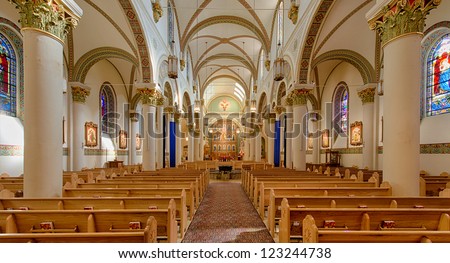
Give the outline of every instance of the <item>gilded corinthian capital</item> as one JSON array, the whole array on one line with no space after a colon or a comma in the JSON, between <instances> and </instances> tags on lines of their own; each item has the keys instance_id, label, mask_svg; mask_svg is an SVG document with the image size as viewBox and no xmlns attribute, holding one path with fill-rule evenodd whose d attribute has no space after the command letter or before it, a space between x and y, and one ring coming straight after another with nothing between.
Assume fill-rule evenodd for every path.
<instances>
[{"instance_id":1,"label":"gilded corinthian capital","mask_svg":"<svg viewBox=\"0 0 450 263\"><path fill-rule=\"evenodd\" d=\"M138 87L137 92L141 97L142 102L144 105L157 106L162 106L164 103L164 99L163 95L159 91L154 88L139 88Z\"/></svg>"},{"instance_id":2,"label":"gilded corinthian capital","mask_svg":"<svg viewBox=\"0 0 450 263\"><path fill-rule=\"evenodd\" d=\"M438 6L441 2L441 0L394 0L378 10L369 20L369 26L372 30L376 30L381 36L383 44L387 43L391 40L403 35L414 33L422 33L425 26L425 20L430 11Z\"/></svg>"},{"instance_id":3,"label":"gilded corinthian capital","mask_svg":"<svg viewBox=\"0 0 450 263\"><path fill-rule=\"evenodd\" d=\"M43 31L50 34L63 42L69 31L77 25L82 13L81 9L71 0L25 0L8 0L14 4L19 11L20 17L20 22L23 29L35 29Z\"/></svg>"}]
</instances>

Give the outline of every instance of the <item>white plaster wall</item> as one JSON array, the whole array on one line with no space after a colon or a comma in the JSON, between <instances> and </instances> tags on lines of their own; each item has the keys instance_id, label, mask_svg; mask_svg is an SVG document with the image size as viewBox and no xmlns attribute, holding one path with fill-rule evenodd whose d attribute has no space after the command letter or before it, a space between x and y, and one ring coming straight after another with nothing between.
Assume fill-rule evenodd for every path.
<instances>
[{"instance_id":1,"label":"white plaster wall","mask_svg":"<svg viewBox=\"0 0 450 263\"><path fill-rule=\"evenodd\" d=\"M430 175L437 176L441 173L444 172L449 172L450 174L450 165L449 167L450 159L450 154L421 154L420 157L420 169L423 170L427 171Z\"/></svg>"},{"instance_id":2,"label":"white plaster wall","mask_svg":"<svg viewBox=\"0 0 450 263\"><path fill-rule=\"evenodd\" d=\"M349 124L355 121L362 121L362 103L360 99L357 94L357 89L363 85L363 81L357 69L351 65L347 63L342 63L328 76L328 80L325 84L325 89L323 93L322 105L322 109L325 110L327 106L327 103L333 103L333 95L336 88L339 83L343 81L348 85L349 91ZM343 139L334 143L332 148L343 148L347 147L346 139ZM327 120L322 120L321 127L326 127L324 122Z\"/></svg>"},{"instance_id":3,"label":"white plaster wall","mask_svg":"<svg viewBox=\"0 0 450 263\"><path fill-rule=\"evenodd\" d=\"M446 0L442 1L441 2L437 9L432 10L428 16L427 17L425 22L426 22L425 30L431 26L442 21L449 21L450 9L450 1L444 1Z\"/></svg>"},{"instance_id":4,"label":"white plaster wall","mask_svg":"<svg viewBox=\"0 0 450 263\"><path fill-rule=\"evenodd\" d=\"M85 118L85 122L92 121L98 125L98 137L101 138L101 128L99 112L99 97L100 89L103 83L108 82L112 85L116 95L116 109L120 116L118 123L122 130L124 127L124 121L128 121L125 115L124 109L127 102L126 93L122 79L118 71L113 66L113 65L106 60L100 61L91 68L86 77L85 84L91 88L91 92L86 101ZM128 163L128 157L120 155L118 156L104 154L95 156L90 155L85 157L85 167L91 168L94 167L105 167L105 162L110 161L115 159L124 161L124 165ZM105 149L105 145L102 145L100 141L96 149ZM116 151L118 149L117 138L113 139ZM130 144L128 141L128 147Z\"/></svg>"},{"instance_id":5,"label":"white plaster wall","mask_svg":"<svg viewBox=\"0 0 450 263\"><path fill-rule=\"evenodd\" d=\"M20 119L8 116L0 115L0 145L15 146L19 146L23 151L24 139L24 134L23 125ZM11 176L17 176L23 173L23 153L22 156L0 156L0 173L6 172Z\"/></svg>"}]
</instances>

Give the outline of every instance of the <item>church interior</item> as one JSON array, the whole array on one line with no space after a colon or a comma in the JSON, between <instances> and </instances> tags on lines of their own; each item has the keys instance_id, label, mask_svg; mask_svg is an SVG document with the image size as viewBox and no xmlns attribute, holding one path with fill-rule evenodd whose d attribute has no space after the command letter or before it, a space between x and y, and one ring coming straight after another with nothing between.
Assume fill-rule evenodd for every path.
<instances>
[{"instance_id":1,"label":"church interior","mask_svg":"<svg viewBox=\"0 0 450 263\"><path fill-rule=\"evenodd\" d=\"M450 242L450 132L450 68L450 1L435 0L0 0L0 242L93 242L245 243L300 242L387 243Z\"/></svg>"}]
</instances>

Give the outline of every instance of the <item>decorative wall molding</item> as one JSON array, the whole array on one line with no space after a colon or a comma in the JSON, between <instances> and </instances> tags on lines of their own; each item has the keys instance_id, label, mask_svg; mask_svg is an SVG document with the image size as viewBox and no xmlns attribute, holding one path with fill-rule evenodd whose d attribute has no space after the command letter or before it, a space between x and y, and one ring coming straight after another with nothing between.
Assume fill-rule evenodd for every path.
<instances>
[{"instance_id":1,"label":"decorative wall molding","mask_svg":"<svg viewBox=\"0 0 450 263\"><path fill-rule=\"evenodd\" d=\"M23 156L24 154L24 147L21 145L0 145L0 156L15 157Z\"/></svg>"},{"instance_id":2,"label":"decorative wall molding","mask_svg":"<svg viewBox=\"0 0 450 263\"><path fill-rule=\"evenodd\" d=\"M128 156L128 150L117 150L99 149L91 149L85 148L84 151L84 155L87 156Z\"/></svg>"},{"instance_id":3,"label":"decorative wall molding","mask_svg":"<svg viewBox=\"0 0 450 263\"><path fill-rule=\"evenodd\" d=\"M144 31L140 23L138 16L133 8L131 0L119 0L126 17L128 20L136 41L138 48L139 55L142 74L142 80L144 83L148 83L152 82L153 78L153 70L150 58L150 55L144 34Z\"/></svg>"},{"instance_id":4,"label":"decorative wall molding","mask_svg":"<svg viewBox=\"0 0 450 263\"><path fill-rule=\"evenodd\" d=\"M299 83L303 83L303 84L307 83L308 79L308 74L313 53L313 48L316 43L317 37L328 12L331 8L335 0L322 0L321 4L316 13L309 28L304 47L303 48L302 54L297 62L297 67L299 71L298 76Z\"/></svg>"}]
</instances>

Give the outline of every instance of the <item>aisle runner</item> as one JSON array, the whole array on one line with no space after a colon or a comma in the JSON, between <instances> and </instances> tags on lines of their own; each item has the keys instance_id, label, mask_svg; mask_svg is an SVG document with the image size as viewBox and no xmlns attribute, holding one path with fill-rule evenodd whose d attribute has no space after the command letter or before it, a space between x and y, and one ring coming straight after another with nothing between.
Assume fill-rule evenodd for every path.
<instances>
[{"instance_id":1,"label":"aisle runner","mask_svg":"<svg viewBox=\"0 0 450 263\"><path fill-rule=\"evenodd\" d=\"M211 183L198 210L193 219L182 242L185 243L265 243L274 242L267 229L239 183L227 182Z\"/></svg>"}]
</instances>

